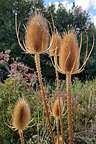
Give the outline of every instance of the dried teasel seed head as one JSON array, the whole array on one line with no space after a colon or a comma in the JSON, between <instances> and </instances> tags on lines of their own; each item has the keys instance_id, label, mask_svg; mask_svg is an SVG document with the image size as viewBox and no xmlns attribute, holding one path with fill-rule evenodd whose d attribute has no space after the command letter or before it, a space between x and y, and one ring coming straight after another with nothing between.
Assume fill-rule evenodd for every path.
<instances>
[{"instance_id":1,"label":"dried teasel seed head","mask_svg":"<svg viewBox=\"0 0 96 144\"><path fill-rule=\"evenodd\" d=\"M79 61L80 55L79 51L78 44L75 32L73 31L69 31L69 32L64 34L62 42L62 45L60 53L60 60L59 64L60 62L60 67L61 67L64 72L65 70L65 73L68 73L73 72L78 69L79 65Z\"/></svg>"},{"instance_id":2,"label":"dried teasel seed head","mask_svg":"<svg viewBox=\"0 0 96 144\"><path fill-rule=\"evenodd\" d=\"M57 31L55 32L54 33L53 31L51 40L50 45L50 49L49 50L50 56L54 56L56 54L58 56L59 54L59 53L61 46L61 37ZM56 53L54 52L56 51Z\"/></svg>"},{"instance_id":3,"label":"dried teasel seed head","mask_svg":"<svg viewBox=\"0 0 96 144\"><path fill-rule=\"evenodd\" d=\"M42 52L44 51L48 48L49 34L47 23L45 18L39 13L35 12L34 16L30 17L30 18L26 27L25 40L26 46L29 50L29 52L33 54L37 52L40 53L38 52Z\"/></svg>"},{"instance_id":4,"label":"dried teasel seed head","mask_svg":"<svg viewBox=\"0 0 96 144\"><path fill-rule=\"evenodd\" d=\"M22 130L29 124L30 116L30 110L28 105L24 98L20 98L15 106L13 116L13 123L14 127L18 130Z\"/></svg>"},{"instance_id":5,"label":"dried teasel seed head","mask_svg":"<svg viewBox=\"0 0 96 144\"><path fill-rule=\"evenodd\" d=\"M53 115L56 119L57 118L60 116L59 113L59 100L57 100L59 99L55 100L53 108ZM60 99L60 104L61 114L63 111L63 102L61 97Z\"/></svg>"},{"instance_id":6,"label":"dried teasel seed head","mask_svg":"<svg viewBox=\"0 0 96 144\"><path fill-rule=\"evenodd\" d=\"M61 137L60 135L58 139L57 137L56 144L65 144L65 142L63 143L62 135Z\"/></svg>"}]
</instances>

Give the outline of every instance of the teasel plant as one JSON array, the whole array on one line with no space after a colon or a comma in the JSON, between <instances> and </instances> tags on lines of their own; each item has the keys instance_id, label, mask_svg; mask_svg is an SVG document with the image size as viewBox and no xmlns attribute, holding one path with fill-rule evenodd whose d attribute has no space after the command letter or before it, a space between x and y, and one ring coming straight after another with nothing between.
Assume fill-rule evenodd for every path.
<instances>
[{"instance_id":1,"label":"teasel plant","mask_svg":"<svg viewBox=\"0 0 96 144\"><path fill-rule=\"evenodd\" d=\"M93 36L93 43L91 48L88 54L88 34L87 37L87 45L86 47L84 60L82 65L79 69L80 59L80 55L82 43L82 34L81 32L80 47L78 47L78 44L75 30L69 30L69 31L64 33L63 36L62 41L62 45L60 49L59 57L59 61L58 63L56 58L54 58L53 64L54 66L57 70L59 72L63 74L66 74L66 83L67 99L67 105L68 121L68 127L69 139L69 143L72 144L74 143L73 139L72 124L72 118L71 101L71 77L73 74L77 74L83 71L85 67L86 63L88 60L91 54L94 47L94 33ZM55 53L55 57L58 57L57 56L56 51Z\"/></svg>"},{"instance_id":2,"label":"teasel plant","mask_svg":"<svg viewBox=\"0 0 96 144\"><path fill-rule=\"evenodd\" d=\"M54 103L53 108L53 115L56 120L57 136L57 138L58 140L60 136L59 133L59 122L60 114L62 114L63 113L63 109L64 107L62 98L60 98L60 100L57 98ZM62 144L65 144L64 141L63 137L62 140ZM60 112L61 109L61 113Z\"/></svg>"},{"instance_id":3,"label":"teasel plant","mask_svg":"<svg viewBox=\"0 0 96 144\"><path fill-rule=\"evenodd\" d=\"M6 123L7 126L14 131L18 130L20 138L21 144L24 144L23 130L27 129L27 128L31 126L27 126L31 123L30 116L30 110L29 106L27 102L24 98L19 98L19 99L15 105L13 113L11 107L10 98L9 101L9 107L12 118L12 122L14 122L12 124L8 124Z\"/></svg>"},{"instance_id":4,"label":"teasel plant","mask_svg":"<svg viewBox=\"0 0 96 144\"><path fill-rule=\"evenodd\" d=\"M57 56L59 56L60 48L61 48L61 44L62 40L61 37L58 32L56 28L54 22L52 14L51 16L53 28L52 30L52 27L49 22L49 25L51 30L52 36L49 48L49 55L52 61L52 56L55 60L55 62L57 62ZM56 75L57 87L57 96L59 104L59 114L61 131L62 139L64 142L64 135L63 128L62 115L61 111L60 98L59 83L59 77L57 69L55 68ZM58 119L56 119L56 122L58 122ZM56 63L54 64L56 65Z\"/></svg>"},{"instance_id":5,"label":"teasel plant","mask_svg":"<svg viewBox=\"0 0 96 144\"><path fill-rule=\"evenodd\" d=\"M25 43L22 44L20 41L19 36L19 26L17 26L17 14L15 14L16 33L17 35L18 42L21 48L25 53L34 54L35 56L35 62L38 75L41 91L41 92L43 99L44 106L46 114L47 120L48 120L48 124L50 132L50 136L53 144L55 144L55 141L51 125L51 122L48 110L47 102L44 89L42 78L40 63L40 57L39 55L43 53L46 53L48 49L49 37L50 36L49 33L47 22L47 21L39 12L35 11L33 16L30 17L28 22L26 26L24 24L25 32Z\"/></svg>"}]
</instances>

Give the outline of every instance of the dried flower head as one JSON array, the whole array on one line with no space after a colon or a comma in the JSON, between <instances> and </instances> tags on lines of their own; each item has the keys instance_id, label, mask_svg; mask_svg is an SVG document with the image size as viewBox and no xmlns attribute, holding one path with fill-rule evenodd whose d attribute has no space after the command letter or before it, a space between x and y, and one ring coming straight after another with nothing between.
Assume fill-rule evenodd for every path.
<instances>
[{"instance_id":1,"label":"dried flower head","mask_svg":"<svg viewBox=\"0 0 96 144\"><path fill-rule=\"evenodd\" d=\"M62 136L59 136L59 138L57 138L56 144L63 144L63 142ZM64 143L65 144L65 141Z\"/></svg>"},{"instance_id":2,"label":"dried flower head","mask_svg":"<svg viewBox=\"0 0 96 144\"><path fill-rule=\"evenodd\" d=\"M61 108L61 112L63 112L63 102L61 97L60 100L60 108L59 107L59 100L58 99L56 100L55 101L53 108L53 116L57 118L60 116L59 113L59 108L60 110Z\"/></svg>"},{"instance_id":3,"label":"dried flower head","mask_svg":"<svg viewBox=\"0 0 96 144\"><path fill-rule=\"evenodd\" d=\"M93 36L93 41L92 46L88 54L88 35L86 35L87 44L86 46L84 59L83 63L79 69L80 57L82 42L82 32L81 35L80 46L78 49L78 45L75 31L72 30L67 33L64 33L61 46L59 56L59 62L58 59L55 57L57 57L56 53L54 59L53 64L54 66L57 70L58 71L62 73L63 74L75 74L79 73L83 71L90 56L94 47L95 38L94 37L94 33L92 34Z\"/></svg>"},{"instance_id":4,"label":"dried flower head","mask_svg":"<svg viewBox=\"0 0 96 144\"><path fill-rule=\"evenodd\" d=\"M24 98L20 98L15 106L13 116L13 123L14 127L18 130L22 130L29 124L30 116L30 110L28 105Z\"/></svg>"},{"instance_id":5,"label":"dried flower head","mask_svg":"<svg viewBox=\"0 0 96 144\"><path fill-rule=\"evenodd\" d=\"M38 52L39 53L44 51L48 48L49 34L47 23L45 18L39 13L35 12L35 15L30 18L27 25L26 29L25 40L26 46L30 52L30 53L34 53Z\"/></svg>"},{"instance_id":6,"label":"dried flower head","mask_svg":"<svg viewBox=\"0 0 96 144\"><path fill-rule=\"evenodd\" d=\"M79 51L77 40L75 32L71 31L69 33L65 33L63 37L61 50L60 55L60 65L62 69L66 72L72 72L77 70L79 66L79 60L80 56Z\"/></svg>"},{"instance_id":7,"label":"dried flower head","mask_svg":"<svg viewBox=\"0 0 96 144\"><path fill-rule=\"evenodd\" d=\"M56 51L56 55L59 55L59 53L61 46L61 37L57 31L52 33L52 37L50 45L50 49L49 50L50 56L54 56Z\"/></svg>"}]
</instances>

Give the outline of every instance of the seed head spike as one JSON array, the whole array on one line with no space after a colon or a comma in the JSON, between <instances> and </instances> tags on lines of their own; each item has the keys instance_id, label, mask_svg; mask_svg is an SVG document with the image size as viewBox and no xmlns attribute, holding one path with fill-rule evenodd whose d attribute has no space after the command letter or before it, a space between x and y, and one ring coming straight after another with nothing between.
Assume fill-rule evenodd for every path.
<instances>
[{"instance_id":1,"label":"seed head spike","mask_svg":"<svg viewBox=\"0 0 96 144\"><path fill-rule=\"evenodd\" d=\"M59 113L59 100L57 99L54 104L53 109L53 116L57 118L60 116ZM61 98L60 101L61 112L63 112L63 103Z\"/></svg>"},{"instance_id":2,"label":"seed head spike","mask_svg":"<svg viewBox=\"0 0 96 144\"><path fill-rule=\"evenodd\" d=\"M13 116L13 123L14 127L18 130L24 130L29 123L30 119L30 110L28 105L24 98L20 98L15 106Z\"/></svg>"}]
</instances>

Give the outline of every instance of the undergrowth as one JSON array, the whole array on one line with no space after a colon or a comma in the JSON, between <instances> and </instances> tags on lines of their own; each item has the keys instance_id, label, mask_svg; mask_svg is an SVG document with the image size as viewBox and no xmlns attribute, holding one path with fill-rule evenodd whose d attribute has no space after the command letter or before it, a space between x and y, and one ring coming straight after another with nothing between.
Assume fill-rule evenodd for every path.
<instances>
[{"instance_id":1,"label":"undergrowth","mask_svg":"<svg viewBox=\"0 0 96 144\"><path fill-rule=\"evenodd\" d=\"M35 90L32 86L23 83L18 77L14 79L14 77L8 77L2 84L0 81L0 134L0 142L3 144L11 144L15 143L20 144L20 141L19 136L17 131L17 133L11 130L7 125L12 124L12 118L9 107L9 97L12 110L14 109L15 103L19 97L23 97L28 101L31 111L31 118L32 120L30 124L28 129L24 131L25 144L43 144L41 143L47 144L51 144L50 140L47 122L46 120L46 116L44 111L42 97L37 83ZM85 81L85 84L78 80L75 80L72 85L72 90L71 88L72 96L72 114L73 128L75 143L78 144L95 144L96 140L95 134L96 130L96 80L89 81ZM48 84L45 88L45 92L47 97L47 101L50 114L53 131L55 136L56 136L56 129L55 122L56 122L53 116L52 115L52 107L54 102L56 98L56 87L53 91L49 85ZM61 81L60 84L60 95L62 96L64 104L63 120L63 124L64 130L65 135L64 135L66 143L67 143L68 136L67 123L67 97L66 92L65 81Z\"/></svg>"}]
</instances>

